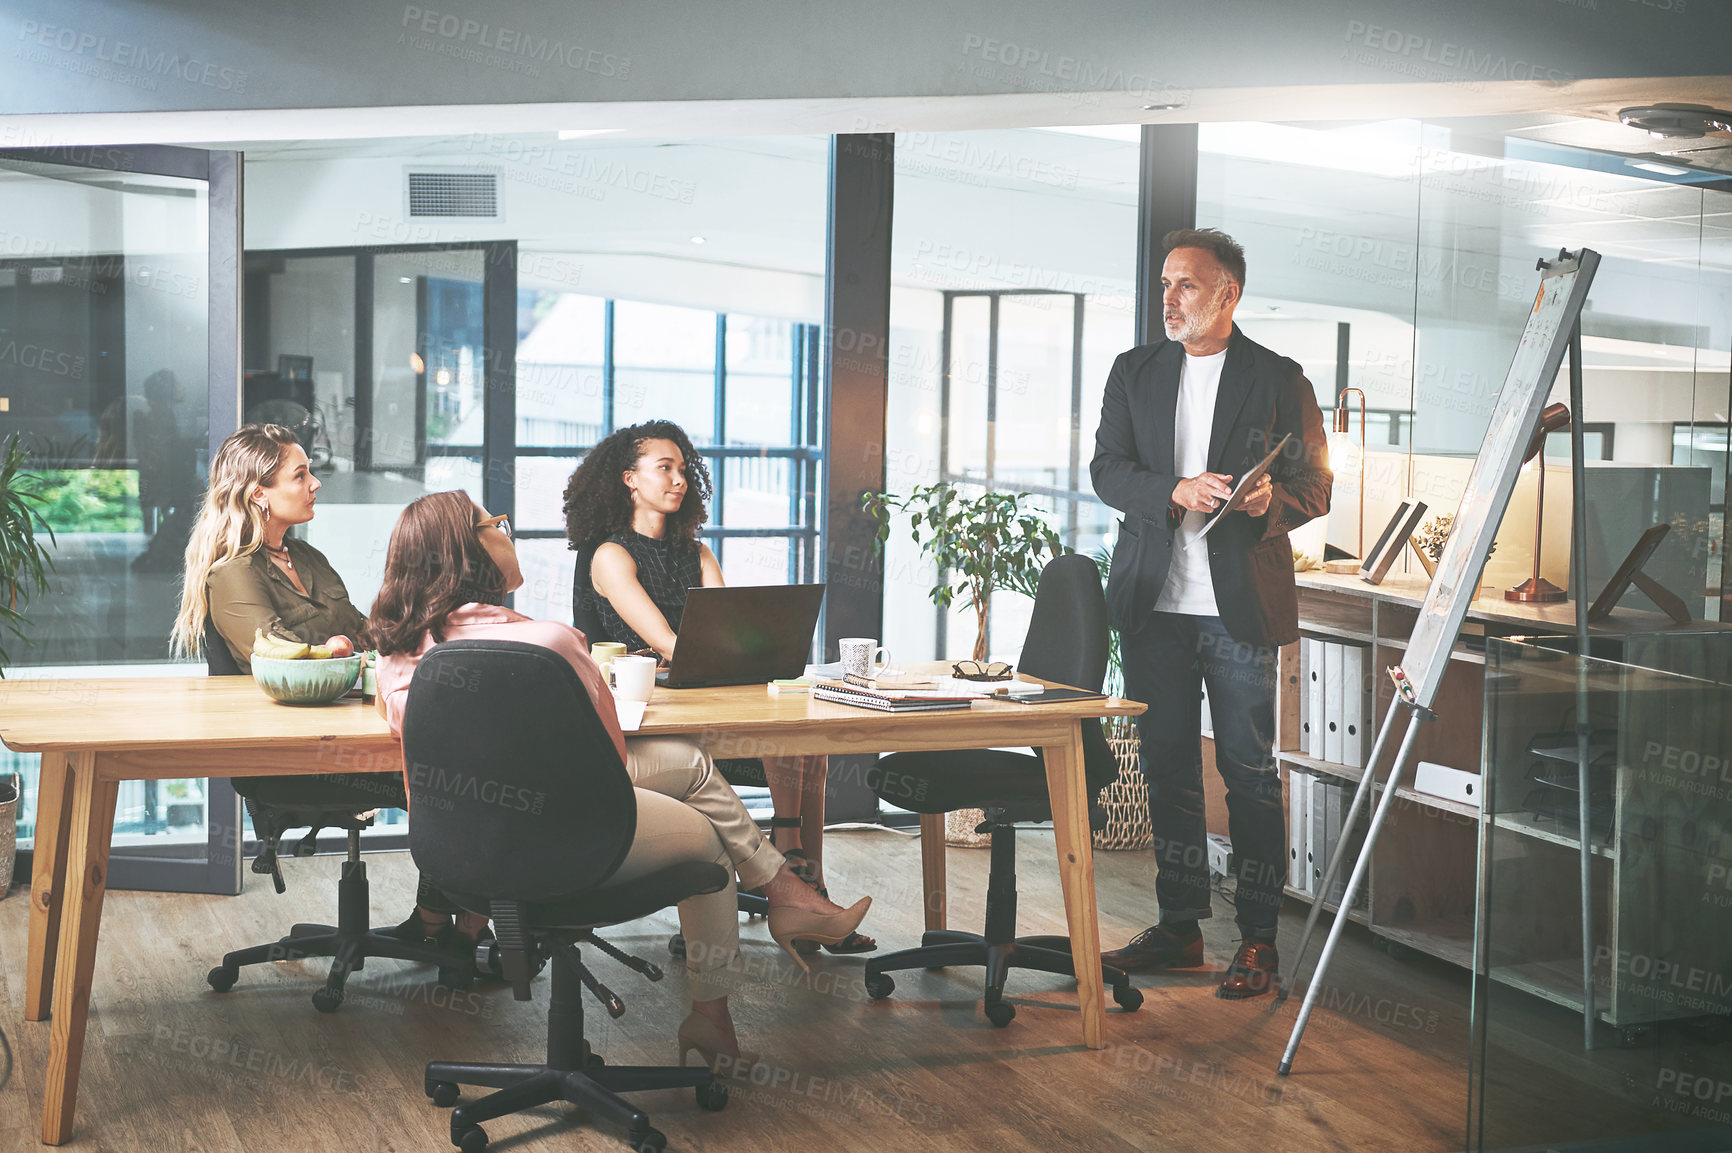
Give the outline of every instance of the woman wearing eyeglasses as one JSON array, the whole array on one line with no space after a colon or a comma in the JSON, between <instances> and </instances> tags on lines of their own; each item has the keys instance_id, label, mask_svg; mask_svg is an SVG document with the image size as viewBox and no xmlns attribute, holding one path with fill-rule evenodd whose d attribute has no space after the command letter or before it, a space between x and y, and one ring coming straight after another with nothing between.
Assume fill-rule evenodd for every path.
<instances>
[{"instance_id":1,"label":"woman wearing eyeglasses","mask_svg":"<svg viewBox=\"0 0 1732 1153\"><path fill-rule=\"evenodd\" d=\"M313 521L320 482L312 473L307 456L290 429L273 423L244 425L224 441L212 463L209 482L186 548L182 598L170 641L177 655L197 657L203 653L207 618L240 669L247 672L257 631L319 645L336 636L348 636L358 648L365 647L366 616L351 602L342 578L319 549L286 535L291 527ZM418 890L416 911L395 930L398 936L417 940L449 934L454 928L472 938L487 922L466 916L437 889L423 883ZM367 777L356 781L357 812L377 806L377 784Z\"/></svg>"},{"instance_id":2,"label":"woman wearing eyeglasses","mask_svg":"<svg viewBox=\"0 0 1732 1153\"><path fill-rule=\"evenodd\" d=\"M473 639L511 640L540 645L564 657L577 673L637 789L638 835L613 881L622 882L682 860L707 860L726 865L746 886L761 887L769 901L771 935L792 954L795 940L838 943L854 932L870 905L869 897L844 910L815 892L794 874L781 854L763 838L738 798L698 743L682 738L625 738L600 670L589 656L583 634L567 624L533 620L502 605L505 596L524 582L505 519L487 515L462 491L420 497L403 511L390 538L383 581L368 624L381 657L377 676L379 708L399 736L411 681L422 654L441 641ZM685 962L692 981L692 1014L679 1029L681 1059L694 1048L707 1057L741 1055L726 1001L725 971L739 948L735 888L732 880L724 891L688 898L679 905L680 927L688 943Z\"/></svg>"},{"instance_id":3,"label":"woman wearing eyeglasses","mask_svg":"<svg viewBox=\"0 0 1732 1153\"><path fill-rule=\"evenodd\" d=\"M664 661L672 659L688 589L723 585L721 568L713 552L697 538L712 490L709 472L681 427L659 419L617 430L594 447L571 476L563 497L570 548L591 547L590 582L594 590L594 606L611 639L626 644L628 650L654 651ZM826 756L764 756L762 762L775 814L771 822L771 841L819 894L828 898L822 863ZM825 947L838 954L871 952L878 942L860 933Z\"/></svg>"}]
</instances>

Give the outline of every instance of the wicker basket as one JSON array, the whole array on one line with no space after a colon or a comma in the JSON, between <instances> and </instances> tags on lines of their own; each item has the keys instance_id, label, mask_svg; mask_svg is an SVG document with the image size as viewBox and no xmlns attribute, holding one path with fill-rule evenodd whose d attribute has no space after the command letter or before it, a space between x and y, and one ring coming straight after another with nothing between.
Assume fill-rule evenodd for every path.
<instances>
[{"instance_id":1,"label":"wicker basket","mask_svg":"<svg viewBox=\"0 0 1732 1153\"><path fill-rule=\"evenodd\" d=\"M977 826L985 820L983 809L973 808L952 811L945 814L945 841L946 845L968 848L990 847L991 835L975 832Z\"/></svg>"},{"instance_id":2,"label":"wicker basket","mask_svg":"<svg viewBox=\"0 0 1732 1153\"><path fill-rule=\"evenodd\" d=\"M1107 826L1093 834L1093 844L1096 849L1115 850L1148 849L1152 843L1153 837L1149 808L1147 780L1140 767L1140 741L1134 724L1108 721L1104 728L1118 764L1118 776L1099 796L1107 815Z\"/></svg>"},{"instance_id":3,"label":"wicker basket","mask_svg":"<svg viewBox=\"0 0 1732 1153\"><path fill-rule=\"evenodd\" d=\"M1133 723L1115 724L1109 721L1104 727L1118 766L1118 776L1099 796L1108 818L1106 828L1093 833L1093 847L1105 850L1137 850L1150 848L1153 838L1149 811L1147 781L1140 767L1140 741ZM959 847L977 848L990 846L990 836L974 831L985 818L981 809L963 809L945 814L945 844Z\"/></svg>"},{"instance_id":4,"label":"wicker basket","mask_svg":"<svg viewBox=\"0 0 1732 1153\"><path fill-rule=\"evenodd\" d=\"M15 775L9 778L0 778L0 797L9 794L9 799L0 800L0 899L5 897L13 878L16 847L16 826L22 786L20 778Z\"/></svg>"}]
</instances>

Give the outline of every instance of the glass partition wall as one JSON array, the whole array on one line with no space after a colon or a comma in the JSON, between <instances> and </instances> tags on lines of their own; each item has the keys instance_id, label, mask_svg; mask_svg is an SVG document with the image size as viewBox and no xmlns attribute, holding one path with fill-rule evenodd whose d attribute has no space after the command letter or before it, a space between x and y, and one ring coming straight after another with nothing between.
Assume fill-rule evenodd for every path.
<instances>
[{"instance_id":1,"label":"glass partition wall","mask_svg":"<svg viewBox=\"0 0 1732 1153\"><path fill-rule=\"evenodd\" d=\"M1113 515L1094 495L1088 475L1104 382L1114 357L1134 344L1139 129L1136 125L1089 128L906 134L897 137L886 484L893 493L946 480L972 497L988 488L1029 493L1072 549L1095 554L1105 547ZM898 528L885 551L885 640L902 660L968 654L975 638L975 617L964 602L936 610L927 592L940 578ZM995 594L987 628L991 657L1015 660L1033 602L1017 593Z\"/></svg>"},{"instance_id":2,"label":"glass partition wall","mask_svg":"<svg viewBox=\"0 0 1732 1153\"><path fill-rule=\"evenodd\" d=\"M238 240L238 158L234 154L175 148L9 151L0 163L0 439L16 436L45 499L38 509L51 534L37 533L53 560L49 592L29 600L21 637L7 637L8 677L16 679L170 675L169 629L178 607L182 556L208 470L212 437L226 436L224 408L233 406L235 366L234 258ZM123 783L117 797L110 886L232 892L239 876L233 845L239 806L226 782L180 779ZM26 846L34 839L39 757L0 750L0 772L19 774L23 784L18 836Z\"/></svg>"},{"instance_id":3,"label":"glass partition wall","mask_svg":"<svg viewBox=\"0 0 1732 1153\"><path fill-rule=\"evenodd\" d=\"M1349 433L1331 438L1337 480L1327 542L1357 556L1362 533L1374 538L1404 496L1425 500L1432 515L1453 510L1538 286L1535 259L1587 245L1604 257L1584 318L1584 430L1588 468L1588 590L1598 590L1645 528L1666 519L1674 523L1654 562L1657 576L1691 601L1693 615L1720 619L1723 485L1732 305L1732 193L1726 180L1677 168L1660 174L1613 156L1551 144L1548 124L1513 119L1446 122L1395 121L1339 127L1223 123L1200 127L1198 222L1234 233L1247 247L1250 277L1239 320L1246 333L1302 363L1326 409L1349 387L1363 390L1368 414L1361 435L1357 396L1350 397ZM1560 587L1576 587L1569 566L1569 434L1552 435L1543 454L1550 472L1541 573ZM1536 463L1524 474L1484 580L1501 591L1530 576L1534 560ZM1562 373L1549 400L1568 401L1567 371ZM1365 477L1364 521L1359 516L1360 475ZM1624 604L1646 604L1634 591Z\"/></svg>"},{"instance_id":4,"label":"glass partition wall","mask_svg":"<svg viewBox=\"0 0 1732 1153\"><path fill-rule=\"evenodd\" d=\"M1488 651L1485 727L1485 805L1477 952L1484 977L1477 983L1474 1097L1470 1149L1576 1148L1724 1149L1732 1126L1732 936L1729 931L1732 800L1725 787L1732 707L1732 632L1698 631L1595 637L1591 657L1578 656L1573 638L1493 640ZM1586 946L1595 1008L1594 1046L1585 1047L1581 843L1586 836L1591 860L1586 882L1592 911ZM1579 762L1575 730L1586 725L1588 765ZM1586 829L1579 818L1584 780L1588 795Z\"/></svg>"}]
</instances>

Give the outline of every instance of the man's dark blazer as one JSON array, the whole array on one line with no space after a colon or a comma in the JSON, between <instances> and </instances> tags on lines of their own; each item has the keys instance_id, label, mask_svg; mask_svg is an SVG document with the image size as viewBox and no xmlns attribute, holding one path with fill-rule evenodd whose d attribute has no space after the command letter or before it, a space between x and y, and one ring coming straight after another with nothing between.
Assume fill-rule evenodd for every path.
<instances>
[{"instance_id":1,"label":"man's dark blazer","mask_svg":"<svg viewBox=\"0 0 1732 1153\"><path fill-rule=\"evenodd\" d=\"M1276 647L1299 639L1290 530L1328 511L1332 481L1321 414L1312 387L1297 364L1252 341L1234 325L1222 371L1207 459L1207 471L1240 477L1289 432L1294 437L1271 467L1273 495L1264 517L1233 513L1206 537L1217 605L1225 629L1236 641ZM1166 582L1182 511L1169 499L1181 477L1175 469L1175 421L1184 345L1164 339L1119 355L1106 385L1091 472L1095 490L1104 502L1124 513L1106 590L1112 625L1124 633L1136 633L1147 623Z\"/></svg>"}]
</instances>

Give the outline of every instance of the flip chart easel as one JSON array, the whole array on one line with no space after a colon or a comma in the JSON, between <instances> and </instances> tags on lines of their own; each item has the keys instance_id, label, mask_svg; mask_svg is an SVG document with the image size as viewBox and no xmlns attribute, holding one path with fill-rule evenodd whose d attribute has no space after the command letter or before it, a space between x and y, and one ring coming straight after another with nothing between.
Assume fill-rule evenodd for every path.
<instances>
[{"instance_id":1,"label":"flip chart easel","mask_svg":"<svg viewBox=\"0 0 1732 1153\"><path fill-rule=\"evenodd\" d=\"M1579 316L1601 257L1585 247L1575 254L1561 251L1555 261L1539 260L1540 284L1521 339L1491 415L1487 431L1454 517L1453 526L1400 665L1389 670L1397 685L1342 827L1351 827L1370 796L1376 768L1403 709L1409 712L1407 727L1346 887L1277 1071L1288 1075L1333 954L1373 855L1373 849L1407 766L1421 724L1436 717L1430 708L1441 687L1452 649L1468 612L1548 394L1569 346L1577 429L1581 426ZM1343 837L1328 865L1302 935L1292 972L1301 972L1307 947L1349 846ZM1587 942L1584 932L1584 978L1589 1044L1594 1011ZM1275 995L1277 1007L1285 1001L1292 987L1284 980ZM1590 925L1587 886L1583 886L1583 925ZM1578 529L1577 550L1586 547ZM1585 836L1582 847L1585 862L1589 849ZM1581 472L1578 444L1576 471Z\"/></svg>"}]
</instances>

